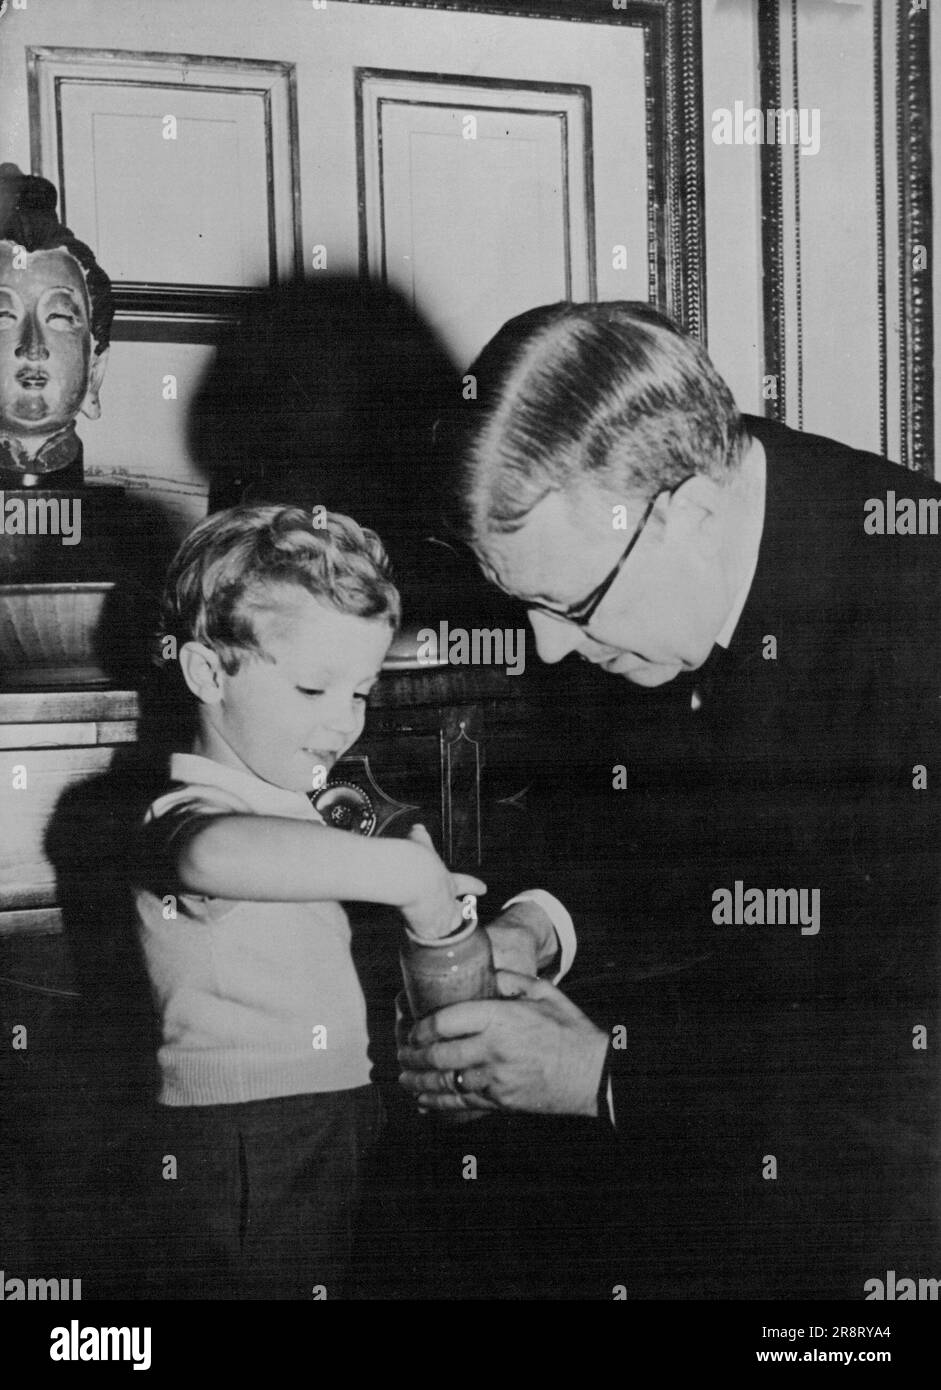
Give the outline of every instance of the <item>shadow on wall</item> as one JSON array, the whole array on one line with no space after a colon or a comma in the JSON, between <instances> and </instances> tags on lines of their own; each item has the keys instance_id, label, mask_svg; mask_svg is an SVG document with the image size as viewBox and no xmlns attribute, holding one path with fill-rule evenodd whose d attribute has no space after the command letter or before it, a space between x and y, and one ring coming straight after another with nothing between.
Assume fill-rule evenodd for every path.
<instances>
[{"instance_id":1,"label":"shadow on wall","mask_svg":"<svg viewBox=\"0 0 941 1390\"><path fill-rule=\"evenodd\" d=\"M522 616L481 580L477 567L440 544L428 545L426 537L441 534L434 473L433 430L443 406L462 399L463 380L439 339L398 292L354 278L317 276L254 292L243 300L241 326L224 338L193 402L188 431L188 447L199 468L210 475L209 512L242 503L272 502L338 511L375 530L386 546L403 599L406 626L429 618L480 619L518 627Z\"/></svg>"},{"instance_id":2,"label":"shadow on wall","mask_svg":"<svg viewBox=\"0 0 941 1390\"><path fill-rule=\"evenodd\" d=\"M190 422L190 451L211 477L210 510L245 502L269 501L341 511L376 530L393 552L402 548L424 524L432 428L440 402L461 389L459 376L440 342L399 293L355 279L326 276L285 283L245 299L243 324L222 343L195 400Z\"/></svg>"},{"instance_id":3,"label":"shadow on wall","mask_svg":"<svg viewBox=\"0 0 941 1390\"><path fill-rule=\"evenodd\" d=\"M173 670L148 668L149 640L156 627L156 595L166 560L159 516L131 503L125 513L142 541L148 533L153 546L133 572L117 558L108 572L111 585L94 634L95 656L113 688L138 690L141 702L140 743L119 746L108 772L70 787L60 799L46 831L44 850L54 869L63 927L62 936L7 938L0 959L2 1021L28 1028L28 1050L0 1058L11 1100L0 1148L0 1173L8 1190L7 1266L33 1275L81 1278L84 1298L134 1298L148 1295L149 1195L161 1178L161 1156L151 1143L158 1031L135 929L130 884L135 881L134 832L147 805L165 784L167 751L187 744L186 709Z\"/></svg>"},{"instance_id":4,"label":"shadow on wall","mask_svg":"<svg viewBox=\"0 0 941 1390\"><path fill-rule=\"evenodd\" d=\"M40 1000L39 1037L54 1041L37 1049L39 1066L18 1087L17 1154L20 1239L32 1264L71 1270L85 1281L85 1298L132 1298L153 1296L148 1269L154 1189L163 1179L163 1157L152 1134L160 1032L137 934L131 885L141 881L136 830L148 805L166 786L168 753L191 743L193 713L173 666L145 666L147 640L155 632L153 594L139 588L130 595L116 588L98 633L113 661L126 660L142 706L138 744L120 746L106 773L72 787L61 797L45 834L45 852L55 870L66 952L56 951L55 967L67 989Z\"/></svg>"}]
</instances>

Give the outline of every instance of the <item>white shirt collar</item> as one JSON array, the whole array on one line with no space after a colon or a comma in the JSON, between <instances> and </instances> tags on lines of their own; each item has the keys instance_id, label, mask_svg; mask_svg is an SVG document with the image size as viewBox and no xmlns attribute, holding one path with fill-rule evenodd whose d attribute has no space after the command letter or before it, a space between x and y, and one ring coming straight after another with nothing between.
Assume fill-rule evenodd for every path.
<instances>
[{"instance_id":1,"label":"white shirt collar","mask_svg":"<svg viewBox=\"0 0 941 1390\"><path fill-rule=\"evenodd\" d=\"M255 813L301 819L324 820L304 794L267 783L250 772L228 767L214 760L190 753L173 753L170 760L170 774L173 781L188 784L216 787L233 792L250 806Z\"/></svg>"},{"instance_id":2,"label":"white shirt collar","mask_svg":"<svg viewBox=\"0 0 941 1390\"><path fill-rule=\"evenodd\" d=\"M737 594L725 623L715 639L717 645L728 648L745 606L756 572L764 523L766 488L766 454L759 440L753 439L746 460L752 474L748 495L748 504L743 528L744 534L744 552L748 560L745 580Z\"/></svg>"}]
</instances>

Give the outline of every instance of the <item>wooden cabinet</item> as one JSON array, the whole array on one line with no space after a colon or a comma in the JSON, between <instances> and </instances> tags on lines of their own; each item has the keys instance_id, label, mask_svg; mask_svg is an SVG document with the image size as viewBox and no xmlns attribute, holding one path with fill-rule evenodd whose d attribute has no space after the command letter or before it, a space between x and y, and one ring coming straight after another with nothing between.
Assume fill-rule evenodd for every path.
<instances>
[{"instance_id":1,"label":"wooden cabinet","mask_svg":"<svg viewBox=\"0 0 941 1390\"><path fill-rule=\"evenodd\" d=\"M72 790L105 774L112 764L117 747L130 745L136 737L139 709L134 692L110 690L0 692L0 803L3 834L0 838L0 935L15 933L53 933L61 929L56 870L48 855L47 835L58 805Z\"/></svg>"}]
</instances>

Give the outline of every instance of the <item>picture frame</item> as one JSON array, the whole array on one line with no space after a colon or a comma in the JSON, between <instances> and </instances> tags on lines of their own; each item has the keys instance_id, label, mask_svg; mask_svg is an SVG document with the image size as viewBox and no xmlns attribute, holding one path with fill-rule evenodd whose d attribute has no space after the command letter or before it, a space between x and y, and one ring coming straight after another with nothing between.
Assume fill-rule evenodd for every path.
<instances>
[{"instance_id":1,"label":"picture frame","mask_svg":"<svg viewBox=\"0 0 941 1390\"><path fill-rule=\"evenodd\" d=\"M300 209L295 68L290 62L179 54L44 46L27 48L28 89L32 171L54 181L60 194L59 214L79 238L91 243L112 277L116 311L113 337L118 340L215 342L220 326L238 319L243 297L299 269ZM168 276L169 254L189 274ZM189 197L168 196L171 188L188 188ZM225 158L230 149L237 150L238 159Z\"/></svg>"},{"instance_id":2,"label":"picture frame","mask_svg":"<svg viewBox=\"0 0 941 1390\"><path fill-rule=\"evenodd\" d=\"M646 129L648 160L648 299L701 339L706 340L706 281L702 87L701 7L697 0L568 0L512 0L504 5L494 0L348 0L352 4L375 5L600 25L625 25L640 29L643 35L646 100Z\"/></svg>"}]
</instances>

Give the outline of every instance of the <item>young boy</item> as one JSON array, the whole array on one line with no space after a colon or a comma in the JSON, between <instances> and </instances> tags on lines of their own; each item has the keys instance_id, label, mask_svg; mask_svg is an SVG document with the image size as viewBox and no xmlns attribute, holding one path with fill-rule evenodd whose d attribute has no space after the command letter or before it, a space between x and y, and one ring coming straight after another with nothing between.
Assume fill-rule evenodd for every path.
<instances>
[{"instance_id":1,"label":"young boy","mask_svg":"<svg viewBox=\"0 0 941 1390\"><path fill-rule=\"evenodd\" d=\"M449 934L461 921L460 895L486 891L477 878L448 872L423 831L410 840L369 839L324 825L307 796L361 734L366 702L399 619L399 601L379 538L346 517L328 514L321 528L299 509L260 505L214 514L190 533L171 566L164 597L163 633L176 639L180 673L197 704L198 726L190 751L172 755L170 790L150 805L143 824L143 873L134 893L141 943L161 1021L160 1145L151 1179L158 1191L157 1259L165 1266L156 1296L223 1299L336 1297L341 1293L362 1167L379 1125L379 1102L370 1081L364 1001L350 954L350 928L341 900L361 900L397 906L414 932L431 937Z\"/></svg>"}]
</instances>

